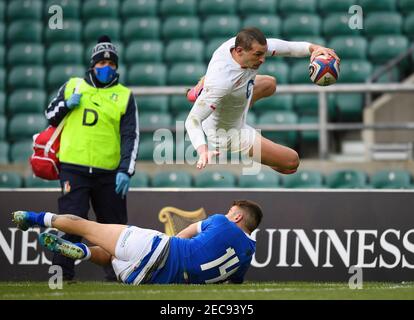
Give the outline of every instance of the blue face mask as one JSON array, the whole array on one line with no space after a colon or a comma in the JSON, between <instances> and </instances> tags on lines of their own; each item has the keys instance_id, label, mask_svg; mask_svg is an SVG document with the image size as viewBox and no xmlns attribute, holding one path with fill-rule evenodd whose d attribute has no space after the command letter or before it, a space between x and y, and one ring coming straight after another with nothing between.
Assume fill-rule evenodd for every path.
<instances>
[{"instance_id":1,"label":"blue face mask","mask_svg":"<svg viewBox=\"0 0 414 320\"><path fill-rule=\"evenodd\" d=\"M116 70L110 67L110 66L107 66L99 68L97 67L95 68L96 72L96 77L101 83L106 84L110 82L115 78L116 74Z\"/></svg>"}]
</instances>

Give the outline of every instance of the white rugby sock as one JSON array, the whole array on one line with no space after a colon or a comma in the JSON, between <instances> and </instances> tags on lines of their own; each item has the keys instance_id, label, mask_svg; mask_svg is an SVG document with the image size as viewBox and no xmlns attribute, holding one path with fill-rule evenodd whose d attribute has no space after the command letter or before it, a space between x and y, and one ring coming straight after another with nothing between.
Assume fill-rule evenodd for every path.
<instances>
[{"instance_id":1,"label":"white rugby sock","mask_svg":"<svg viewBox=\"0 0 414 320\"><path fill-rule=\"evenodd\" d=\"M52 219L55 214L54 214L50 212L46 212L43 219L44 221L44 225L47 227L52 227Z\"/></svg>"}]
</instances>

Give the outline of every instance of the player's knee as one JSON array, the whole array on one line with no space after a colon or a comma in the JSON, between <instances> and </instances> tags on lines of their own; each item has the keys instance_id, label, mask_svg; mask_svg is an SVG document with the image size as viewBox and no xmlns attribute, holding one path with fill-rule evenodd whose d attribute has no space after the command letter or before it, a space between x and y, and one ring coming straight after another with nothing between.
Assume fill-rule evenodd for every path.
<instances>
[{"instance_id":1,"label":"player's knee","mask_svg":"<svg viewBox=\"0 0 414 320\"><path fill-rule=\"evenodd\" d=\"M288 173L292 173L296 172L297 168L299 167L300 161L299 156L297 152L293 150L291 150L287 161L285 164L284 168L287 172Z\"/></svg>"},{"instance_id":2,"label":"player's knee","mask_svg":"<svg viewBox=\"0 0 414 320\"><path fill-rule=\"evenodd\" d=\"M276 90L277 81L275 77L271 76L267 76L266 79L266 84L265 86L266 90L266 94L269 95L269 96L274 94Z\"/></svg>"}]
</instances>

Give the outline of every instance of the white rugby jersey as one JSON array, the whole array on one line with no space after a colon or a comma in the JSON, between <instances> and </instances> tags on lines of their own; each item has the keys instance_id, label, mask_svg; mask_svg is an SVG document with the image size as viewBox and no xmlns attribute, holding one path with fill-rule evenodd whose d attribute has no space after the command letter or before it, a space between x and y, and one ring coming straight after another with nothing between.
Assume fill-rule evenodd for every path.
<instances>
[{"instance_id":1,"label":"white rugby jersey","mask_svg":"<svg viewBox=\"0 0 414 320\"><path fill-rule=\"evenodd\" d=\"M214 53L209 63L204 82L204 89L194 104L186 121L185 125L191 141L195 149L206 143L205 133L209 140L215 138L215 132L220 129L227 131L231 129L239 130L246 125L246 117L253 94L254 81L258 71L257 69L243 68L234 60L231 54L231 49L235 47L235 36L221 45ZM266 56L280 56L303 57L310 55L309 47L311 43L305 42L291 42L278 39L267 39L268 50Z\"/></svg>"}]
</instances>

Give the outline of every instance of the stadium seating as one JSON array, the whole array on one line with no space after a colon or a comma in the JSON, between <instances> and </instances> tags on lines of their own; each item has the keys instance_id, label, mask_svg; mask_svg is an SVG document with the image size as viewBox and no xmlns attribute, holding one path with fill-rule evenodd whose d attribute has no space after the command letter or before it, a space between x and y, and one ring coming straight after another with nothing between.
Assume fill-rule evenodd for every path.
<instances>
[{"instance_id":1,"label":"stadium seating","mask_svg":"<svg viewBox=\"0 0 414 320\"><path fill-rule=\"evenodd\" d=\"M43 90L27 89L21 89L13 92L9 97L8 108L7 108L9 115L13 115L19 113L41 113L45 110L46 106L46 95Z\"/></svg>"},{"instance_id":2,"label":"stadium seating","mask_svg":"<svg viewBox=\"0 0 414 320\"><path fill-rule=\"evenodd\" d=\"M160 36L161 27L160 25L160 21L158 17L141 17L137 18L132 18L127 20L124 24L122 34L123 38L125 42L130 42L135 40L146 39L158 39Z\"/></svg>"},{"instance_id":3,"label":"stadium seating","mask_svg":"<svg viewBox=\"0 0 414 320\"><path fill-rule=\"evenodd\" d=\"M26 162L31 150L23 146L40 127L19 131L23 124L22 117L44 117L43 112L51 98L70 76L82 76L89 63L92 50L99 35L108 34L117 47L120 61L119 72L123 83L130 86L193 85L205 74L207 64L217 47L245 26L257 26L268 36L295 41L307 41L335 48L341 58L340 83L362 83L382 65L408 48L414 38L414 1L410 0L220 0L51 0L9 1L0 0L0 154L0 163L12 162L21 159ZM308 94L277 94L256 102L247 119L250 124L266 125L294 123L313 123L317 121L318 96ZM183 95L173 96L136 96L142 127L149 131L173 124L172 119L184 121L192 106ZM259 70L259 74L275 75L278 84L311 84L308 74L309 59L269 57ZM328 95L329 119L336 121L361 121L364 102L364 94L354 93ZM319 132L297 131L265 132L264 135L279 143L295 146L317 141ZM52 4L61 6L64 14L63 30L47 28L47 20L53 13L47 12ZM364 11L364 29L350 29L348 9L353 5L361 5ZM391 70L390 77L385 72L376 82L397 82L408 74L410 66L406 60L400 66ZM156 143L147 139L152 133L142 132L139 154L140 159L151 160ZM239 185L257 182L244 182L242 176ZM140 185L149 186L148 178ZM280 123L275 119L284 114ZM154 114L158 120L151 123Z\"/></svg>"},{"instance_id":4,"label":"stadium seating","mask_svg":"<svg viewBox=\"0 0 414 320\"><path fill-rule=\"evenodd\" d=\"M195 0L160 0L159 9L160 14L164 16L171 15L196 15L197 11L197 1Z\"/></svg>"},{"instance_id":5,"label":"stadium seating","mask_svg":"<svg viewBox=\"0 0 414 320\"><path fill-rule=\"evenodd\" d=\"M20 188L22 185L22 178L18 173L12 172L0 172L0 188Z\"/></svg>"},{"instance_id":6,"label":"stadium seating","mask_svg":"<svg viewBox=\"0 0 414 320\"><path fill-rule=\"evenodd\" d=\"M286 188L323 188L323 177L321 173L317 171L302 170L298 172L293 174L283 176L283 186Z\"/></svg>"},{"instance_id":7,"label":"stadium seating","mask_svg":"<svg viewBox=\"0 0 414 320\"><path fill-rule=\"evenodd\" d=\"M335 171L330 174L326 176L326 185L330 188L334 189L341 188L367 188L367 176L364 172L356 170L349 169L347 170L341 170Z\"/></svg>"},{"instance_id":8,"label":"stadium seating","mask_svg":"<svg viewBox=\"0 0 414 320\"><path fill-rule=\"evenodd\" d=\"M403 28L405 34L412 40L414 39L414 13L411 13L406 17ZM1 34L1 30L0 32Z\"/></svg>"},{"instance_id":9,"label":"stadium seating","mask_svg":"<svg viewBox=\"0 0 414 320\"><path fill-rule=\"evenodd\" d=\"M211 58L215 50L228 39L226 38L215 38L208 40L205 50L205 59L207 63Z\"/></svg>"},{"instance_id":10,"label":"stadium seating","mask_svg":"<svg viewBox=\"0 0 414 320\"><path fill-rule=\"evenodd\" d=\"M254 105L254 109L253 109L256 114L261 114L267 111L293 111L293 96L290 94L278 94L262 99L258 100Z\"/></svg>"},{"instance_id":11,"label":"stadium seating","mask_svg":"<svg viewBox=\"0 0 414 320\"><path fill-rule=\"evenodd\" d=\"M133 64L130 69L128 73L127 84L129 85L142 86L151 86L166 85L167 69L165 65L160 63L140 63L136 64Z\"/></svg>"},{"instance_id":12,"label":"stadium seating","mask_svg":"<svg viewBox=\"0 0 414 320\"><path fill-rule=\"evenodd\" d=\"M290 68L288 64L282 60L277 60L273 58L268 58L268 60L261 67L258 72L258 74L262 74L274 76L275 77L278 84L285 84L289 83L289 80ZM310 78L307 75L306 78Z\"/></svg>"},{"instance_id":13,"label":"stadium seating","mask_svg":"<svg viewBox=\"0 0 414 320\"><path fill-rule=\"evenodd\" d=\"M391 188L396 189L400 189L411 188L412 177L409 171L403 170L380 170L371 175L371 180L370 178L371 185L375 188L380 189Z\"/></svg>"},{"instance_id":14,"label":"stadium seating","mask_svg":"<svg viewBox=\"0 0 414 320\"><path fill-rule=\"evenodd\" d=\"M7 8L7 16L10 21L15 21L20 19L22 20L26 19L27 20L39 20L42 18L42 14L43 4L41 0L32 0L30 1L10 1Z\"/></svg>"},{"instance_id":15,"label":"stadium seating","mask_svg":"<svg viewBox=\"0 0 414 320\"><path fill-rule=\"evenodd\" d=\"M11 145L10 152L10 157L11 163L17 164L16 163L24 164L28 165L29 158L32 154L33 153L32 144L32 139L28 140L25 140L16 142Z\"/></svg>"},{"instance_id":16,"label":"stadium seating","mask_svg":"<svg viewBox=\"0 0 414 320\"><path fill-rule=\"evenodd\" d=\"M185 96L171 96L170 98L169 107L171 111L173 114L177 114L183 112L187 112L187 114L192 107L192 103L191 103L187 100Z\"/></svg>"},{"instance_id":17,"label":"stadium seating","mask_svg":"<svg viewBox=\"0 0 414 320\"><path fill-rule=\"evenodd\" d=\"M141 171L137 172L135 172L135 174L131 177L130 182L130 187L133 188L145 188L149 186L149 178L147 174Z\"/></svg>"},{"instance_id":18,"label":"stadium seating","mask_svg":"<svg viewBox=\"0 0 414 320\"><path fill-rule=\"evenodd\" d=\"M69 78L74 77L83 77L86 70L84 66L82 64L78 65L61 65L55 66L49 69L47 82L47 86L49 90L54 90L61 87L64 83L68 81Z\"/></svg>"},{"instance_id":19,"label":"stadium seating","mask_svg":"<svg viewBox=\"0 0 414 320\"><path fill-rule=\"evenodd\" d=\"M6 2L4 1L0 1L0 22L5 20L6 4Z\"/></svg>"},{"instance_id":20,"label":"stadium seating","mask_svg":"<svg viewBox=\"0 0 414 320\"><path fill-rule=\"evenodd\" d=\"M322 30L325 37L330 37L342 35L358 35L361 31L358 29L353 29L349 28L349 15L342 13L333 13L324 18Z\"/></svg>"},{"instance_id":21,"label":"stadium seating","mask_svg":"<svg viewBox=\"0 0 414 320\"><path fill-rule=\"evenodd\" d=\"M43 65L44 61L44 48L42 44L25 44L22 43L11 46L8 51L8 57L7 62L10 67L21 65Z\"/></svg>"},{"instance_id":22,"label":"stadium seating","mask_svg":"<svg viewBox=\"0 0 414 320\"><path fill-rule=\"evenodd\" d=\"M44 12L48 12L50 7L53 5L57 5L61 7L63 12L64 12L64 18L67 19L79 19L81 14L81 9L80 11L81 5L82 0L48 0L45 8L49 9Z\"/></svg>"},{"instance_id":23,"label":"stadium seating","mask_svg":"<svg viewBox=\"0 0 414 320\"><path fill-rule=\"evenodd\" d=\"M0 67L0 89L1 91L5 90L6 86L6 74L5 69L4 69Z\"/></svg>"},{"instance_id":24,"label":"stadium seating","mask_svg":"<svg viewBox=\"0 0 414 320\"><path fill-rule=\"evenodd\" d=\"M240 14L243 16L245 16L253 14L276 14L277 2L276 0L258 0L254 1L248 0L239 0L239 5L238 9Z\"/></svg>"},{"instance_id":25,"label":"stadium seating","mask_svg":"<svg viewBox=\"0 0 414 320\"><path fill-rule=\"evenodd\" d=\"M6 100L6 96L4 92L0 91L0 115L3 115L5 112Z\"/></svg>"},{"instance_id":26,"label":"stadium seating","mask_svg":"<svg viewBox=\"0 0 414 320\"><path fill-rule=\"evenodd\" d=\"M279 3L279 10L282 14L287 15L293 12L298 13L313 13L317 10L316 9L317 0L280 0Z\"/></svg>"},{"instance_id":27,"label":"stadium seating","mask_svg":"<svg viewBox=\"0 0 414 320\"><path fill-rule=\"evenodd\" d=\"M140 137L139 151L138 154L138 160L147 161L153 161L153 157L154 143L152 137Z\"/></svg>"},{"instance_id":28,"label":"stadium seating","mask_svg":"<svg viewBox=\"0 0 414 320\"><path fill-rule=\"evenodd\" d=\"M119 0L85 0L82 6L82 13L83 19L88 20L94 18L117 18L119 13Z\"/></svg>"},{"instance_id":29,"label":"stadium seating","mask_svg":"<svg viewBox=\"0 0 414 320\"><path fill-rule=\"evenodd\" d=\"M396 1L394 0L359 0L359 4L363 9L363 11L367 13L372 12L384 12L395 11L396 9Z\"/></svg>"},{"instance_id":30,"label":"stadium seating","mask_svg":"<svg viewBox=\"0 0 414 320\"><path fill-rule=\"evenodd\" d=\"M284 124L295 124L299 122L297 116L294 112L284 111L269 111L264 113L259 117L258 122L259 125ZM297 144L298 132L296 131L277 131L279 132L262 130L263 136L278 143L291 147L293 147Z\"/></svg>"},{"instance_id":31,"label":"stadium seating","mask_svg":"<svg viewBox=\"0 0 414 320\"><path fill-rule=\"evenodd\" d=\"M39 178L32 175L27 175L29 176L24 177L24 187L29 188L60 188L60 184L59 180L54 180L52 181Z\"/></svg>"},{"instance_id":32,"label":"stadium seating","mask_svg":"<svg viewBox=\"0 0 414 320\"><path fill-rule=\"evenodd\" d=\"M116 41L121 40L121 23L119 19L113 18L97 18L87 21L84 29L84 40L91 42L96 42L99 37L103 34L108 35L112 41Z\"/></svg>"},{"instance_id":33,"label":"stadium seating","mask_svg":"<svg viewBox=\"0 0 414 320\"><path fill-rule=\"evenodd\" d=\"M305 143L317 142L319 139L319 132L315 130L305 130L307 131L302 131L300 132L300 136L301 140ZM313 124L318 123L319 119L318 116L307 115L299 117L299 123L302 124Z\"/></svg>"},{"instance_id":34,"label":"stadium seating","mask_svg":"<svg viewBox=\"0 0 414 320\"><path fill-rule=\"evenodd\" d=\"M83 64L84 49L82 44L73 42L58 42L60 43L51 44L47 51L46 56L46 62L48 66L54 66L62 64ZM90 53L89 56L90 59Z\"/></svg>"},{"instance_id":35,"label":"stadium seating","mask_svg":"<svg viewBox=\"0 0 414 320\"><path fill-rule=\"evenodd\" d=\"M144 62L162 62L163 58L164 46L162 42L157 40L141 40L139 41L134 41L130 43L126 49L125 56L125 62L129 64Z\"/></svg>"},{"instance_id":36,"label":"stadium seating","mask_svg":"<svg viewBox=\"0 0 414 320\"><path fill-rule=\"evenodd\" d=\"M283 33L284 37L289 38L293 36L304 36L308 35L317 36L320 34L321 28L321 18L314 14L292 14L285 19L283 23Z\"/></svg>"},{"instance_id":37,"label":"stadium seating","mask_svg":"<svg viewBox=\"0 0 414 320\"><path fill-rule=\"evenodd\" d=\"M143 112L156 112L167 113L168 111L168 96L138 96L136 97L135 97L138 107L140 113Z\"/></svg>"},{"instance_id":38,"label":"stadium seating","mask_svg":"<svg viewBox=\"0 0 414 320\"><path fill-rule=\"evenodd\" d=\"M362 113L362 109L364 105L364 96L358 93L354 93L348 94L349 93L341 94L341 93L336 95L335 99L335 103L337 108L338 118L343 121L354 120L360 120Z\"/></svg>"},{"instance_id":39,"label":"stadium seating","mask_svg":"<svg viewBox=\"0 0 414 320\"><path fill-rule=\"evenodd\" d=\"M200 29L201 27L199 18L194 17L178 16L176 17L171 17L167 18L162 27L162 34L163 38L167 40L176 39L188 39L193 38L195 39L199 37L200 33Z\"/></svg>"},{"instance_id":40,"label":"stadium seating","mask_svg":"<svg viewBox=\"0 0 414 320\"><path fill-rule=\"evenodd\" d=\"M82 40L82 23L78 20L65 18L63 22L63 29L53 29L47 28L45 31L45 39L46 43L50 45L61 42L73 42L80 43Z\"/></svg>"},{"instance_id":41,"label":"stadium seating","mask_svg":"<svg viewBox=\"0 0 414 320\"><path fill-rule=\"evenodd\" d=\"M324 15L334 12L348 12L349 8L357 3L355 0L334 0L336 1L328 0L319 0L319 9Z\"/></svg>"},{"instance_id":42,"label":"stadium seating","mask_svg":"<svg viewBox=\"0 0 414 320\"><path fill-rule=\"evenodd\" d=\"M43 89L44 87L45 71L44 67L40 66L19 66L12 68L8 76L8 81L9 89L12 91L16 89L23 88L30 88Z\"/></svg>"},{"instance_id":43,"label":"stadium seating","mask_svg":"<svg viewBox=\"0 0 414 320\"><path fill-rule=\"evenodd\" d=\"M263 32L266 37L271 38L279 38L282 32L282 22L280 18L276 16L272 15L250 15L245 19L243 21L243 27L247 27L254 26L258 28Z\"/></svg>"},{"instance_id":44,"label":"stadium seating","mask_svg":"<svg viewBox=\"0 0 414 320\"><path fill-rule=\"evenodd\" d=\"M9 164L9 155L10 147L8 143L4 141L0 141L0 163L1 165L5 165ZM1 126L1 120L2 118L0 116L0 128ZM1 127L0 130L1 132Z\"/></svg>"},{"instance_id":45,"label":"stadium seating","mask_svg":"<svg viewBox=\"0 0 414 320\"><path fill-rule=\"evenodd\" d=\"M217 37L227 37L229 38L234 36L239 31L241 23L239 17L235 16L230 16L223 15L219 16L210 16L205 19L202 25L202 34L205 39Z\"/></svg>"},{"instance_id":46,"label":"stadium seating","mask_svg":"<svg viewBox=\"0 0 414 320\"><path fill-rule=\"evenodd\" d=\"M34 134L41 131L47 127L47 120L43 114L17 114L10 119L8 129L8 136L11 141L15 141L25 139L31 139Z\"/></svg>"},{"instance_id":47,"label":"stadium seating","mask_svg":"<svg viewBox=\"0 0 414 320\"><path fill-rule=\"evenodd\" d=\"M403 22L403 18L399 13L393 12L379 12L377 13L372 13L367 16L364 22L364 28L363 30L367 36L381 35L392 34L400 34L402 29Z\"/></svg>"},{"instance_id":48,"label":"stadium seating","mask_svg":"<svg viewBox=\"0 0 414 320\"><path fill-rule=\"evenodd\" d=\"M5 46L2 45L2 42L0 38L0 67L2 67L5 65L6 57L5 59L6 53Z\"/></svg>"},{"instance_id":49,"label":"stadium seating","mask_svg":"<svg viewBox=\"0 0 414 320\"><path fill-rule=\"evenodd\" d=\"M342 60L341 63L341 71L340 78L342 83L353 83L364 82L372 73L373 68L371 62L364 60Z\"/></svg>"},{"instance_id":50,"label":"stadium seating","mask_svg":"<svg viewBox=\"0 0 414 320\"><path fill-rule=\"evenodd\" d=\"M9 44L14 43L12 44L21 43L41 43L42 41L43 26L42 26L41 22L37 21L27 20L21 20L13 22L8 26L7 31L7 38ZM30 30L30 32L26 31Z\"/></svg>"},{"instance_id":51,"label":"stadium seating","mask_svg":"<svg viewBox=\"0 0 414 320\"><path fill-rule=\"evenodd\" d=\"M205 171L195 176L195 187L202 188L232 188L236 186L236 180L235 176L231 173L226 171Z\"/></svg>"},{"instance_id":52,"label":"stadium seating","mask_svg":"<svg viewBox=\"0 0 414 320\"><path fill-rule=\"evenodd\" d=\"M368 46L368 42L365 37L359 36L339 36L337 37L333 37L329 43L327 47L334 48L336 52L340 57L342 59L360 59L365 60L367 57Z\"/></svg>"},{"instance_id":53,"label":"stadium seating","mask_svg":"<svg viewBox=\"0 0 414 320\"><path fill-rule=\"evenodd\" d=\"M204 62L204 45L203 41L199 40L171 40L166 48L165 55L165 61L169 63L182 62Z\"/></svg>"},{"instance_id":54,"label":"stadium seating","mask_svg":"<svg viewBox=\"0 0 414 320\"><path fill-rule=\"evenodd\" d=\"M225 0L227 1L219 0L199 0L198 8L198 12L203 16L210 15L233 15L235 14L237 9L236 4L236 0Z\"/></svg>"},{"instance_id":55,"label":"stadium seating","mask_svg":"<svg viewBox=\"0 0 414 320\"><path fill-rule=\"evenodd\" d=\"M171 124L172 120L170 114L166 113L150 112L144 112L146 113L141 113L139 118L140 124L140 129L146 130L147 129L151 129L155 130L161 128L169 127Z\"/></svg>"},{"instance_id":56,"label":"stadium seating","mask_svg":"<svg viewBox=\"0 0 414 320\"><path fill-rule=\"evenodd\" d=\"M402 12L413 12L414 10L414 2L410 0L399 0L398 5L399 3L399 7Z\"/></svg>"},{"instance_id":57,"label":"stadium seating","mask_svg":"<svg viewBox=\"0 0 414 320\"><path fill-rule=\"evenodd\" d=\"M175 63L170 67L168 75L168 85L192 85L196 84L201 77L205 74L206 70L206 66L202 63Z\"/></svg>"},{"instance_id":58,"label":"stadium seating","mask_svg":"<svg viewBox=\"0 0 414 320\"><path fill-rule=\"evenodd\" d=\"M152 186L159 188L168 188L166 187L175 188L188 188L192 186L192 178L191 174L185 171L174 171L170 172L162 172L155 174L152 178Z\"/></svg>"},{"instance_id":59,"label":"stadium seating","mask_svg":"<svg viewBox=\"0 0 414 320\"><path fill-rule=\"evenodd\" d=\"M124 0L121 5L121 14L123 18L127 18L141 16L157 16L158 0Z\"/></svg>"},{"instance_id":60,"label":"stadium seating","mask_svg":"<svg viewBox=\"0 0 414 320\"><path fill-rule=\"evenodd\" d=\"M404 51L408 49L409 43L408 39L404 36L399 35L393 36L378 36L373 39L370 44L369 49L369 55L373 63L384 63L389 60L397 56Z\"/></svg>"},{"instance_id":61,"label":"stadium seating","mask_svg":"<svg viewBox=\"0 0 414 320\"><path fill-rule=\"evenodd\" d=\"M0 116L0 141L6 140L7 121L5 116L1 115Z\"/></svg>"},{"instance_id":62,"label":"stadium seating","mask_svg":"<svg viewBox=\"0 0 414 320\"><path fill-rule=\"evenodd\" d=\"M274 172L268 171L264 172L261 172L255 175L240 175L239 177L238 186L242 188L276 188L280 187L280 175Z\"/></svg>"}]
</instances>

